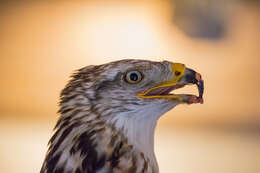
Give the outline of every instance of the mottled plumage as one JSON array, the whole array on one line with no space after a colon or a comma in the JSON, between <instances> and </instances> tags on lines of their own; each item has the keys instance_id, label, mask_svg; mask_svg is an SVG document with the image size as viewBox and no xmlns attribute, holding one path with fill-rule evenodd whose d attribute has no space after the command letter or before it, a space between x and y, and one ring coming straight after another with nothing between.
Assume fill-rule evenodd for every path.
<instances>
[{"instance_id":1,"label":"mottled plumage","mask_svg":"<svg viewBox=\"0 0 260 173\"><path fill-rule=\"evenodd\" d=\"M158 118L178 104L183 103L202 103L202 96L198 97L191 95L180 95L168 94L172 90L181 87L189 83L203 84L199 74L181 64L174 64L168 61L160 62L156 62L141 60L122 60L102 65L92 66L88 66L77 71L61 93L60 110L59 109L60 116L55 128L55 132L49 142L49 148L40 173L158 173L159 171L154 152L154 131Z\"/></svg>"}]
</instances>

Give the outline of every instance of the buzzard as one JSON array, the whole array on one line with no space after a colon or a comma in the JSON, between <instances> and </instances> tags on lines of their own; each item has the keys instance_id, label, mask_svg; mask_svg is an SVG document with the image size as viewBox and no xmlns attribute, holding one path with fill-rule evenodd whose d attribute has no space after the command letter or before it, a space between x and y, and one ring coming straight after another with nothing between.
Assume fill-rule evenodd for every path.
<instances>
[{"instance_id":1,"label":"buzzard","mask_svg":"<svg viewBox=\"0 0 260 173\"><path fill-rule=\"evenodd\" d=\"M49 147L43 164L40 173L158 173L159 170L154 152L154 133L157 121L162 115L179 104L184 104L203 103L203 81L200 74L182 64L169 62L170 61L157 62L145 60L138 60L128 59L95 66L91 65L78 70L73 74L71 79L61 93L59 114L60 116L56 125L54 133L49 142ZM197 85L199 92L199 96L187 94L175 94L171 92L188 84L193 84Z\"/></svg>"}]
</instances>

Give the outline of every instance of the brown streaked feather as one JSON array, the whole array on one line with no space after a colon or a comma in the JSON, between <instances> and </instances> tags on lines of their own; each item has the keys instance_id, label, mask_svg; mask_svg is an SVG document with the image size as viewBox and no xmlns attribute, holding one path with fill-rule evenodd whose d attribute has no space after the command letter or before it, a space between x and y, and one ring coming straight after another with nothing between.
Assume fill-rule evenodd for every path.
<instances>
[{"instance_id":1,"label":"brown streaked feather","mask_svg":"<svg viewBox=\"0 0 260 173\"><path fill-rule=\"evenodd\" d=\"M71 79L61 93L60 102L60 108L58 112L60 116L56 125L54 133L49 142L49 147L43 164L40 173L99 173L98 171L105 173L158 173L158 166L149 157L130 142L124 132L128 130L123 128L119 129L116 126L117 121L107 123L110 119L119 113L133 111L131 106L141 106L145 104L149 104L149 102L145 103L142 100L130 97L132 93L125 95L129 91L125 86L121 86L120 79L121 81L122 70L127 70L126 67L130 69L141 68L145 70L150 70L152 66L158 65L158 68L164 68L164 65L157 62L134 60L123 60L102 65L94 66L90 66L80 69L73 74ZM154 85L152 80L142 87ZM161 70L166 74L165 69ZM107 94L110 97L103 97Z\"/></svg>"}]
</instances>

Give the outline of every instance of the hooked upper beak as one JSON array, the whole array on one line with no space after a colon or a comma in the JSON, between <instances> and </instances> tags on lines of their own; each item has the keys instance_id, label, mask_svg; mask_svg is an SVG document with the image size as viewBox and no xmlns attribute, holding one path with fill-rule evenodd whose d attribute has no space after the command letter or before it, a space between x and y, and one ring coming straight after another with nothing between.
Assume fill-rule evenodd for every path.
<instances>
[{"instance_id":1,"label":"hooked upper beak","mask_svg":"<svg viewBox=\"0 0 260 173\"><path fill-rule=\"evenodd\" d=\"M200 74L191 69L187 68L186 68L184 64L176 63L172 63L172 79L164 82L160 84L157 86L151 88L142 93L139 93L138 96L142 98L163 98L182 103L186 103L190 104L195 103L203 103L203 99L204 83ZM191 85L194 84L197 86L199 92L199 96L188 94L177 94L169 93L176 89L184 87L186 85Z\"/></svg>"}]
</instances>

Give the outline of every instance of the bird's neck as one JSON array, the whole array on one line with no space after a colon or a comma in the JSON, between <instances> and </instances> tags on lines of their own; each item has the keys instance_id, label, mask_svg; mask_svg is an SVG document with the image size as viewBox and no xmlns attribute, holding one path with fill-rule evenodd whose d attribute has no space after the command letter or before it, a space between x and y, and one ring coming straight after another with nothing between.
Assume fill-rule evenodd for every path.
<instances>
[{"instance_id":1,"label":"bird's neck","mask_svg":"<svg viewBox=\"0 0 260 173\"><path fill-rule=\"evenodd\" d=\"M143 153L151 159L155 160L154 149L154 135L155 129L157 122L157 118L153 117L154 118L146 119L147 118L140 116L139 118L138 116L134 118L133 117L129 118L127 116L123 118L121 117L117 120L115 124L114 124L117 129L121 131L121 132L127 139L129 144L133 145L136 149ZM122 115L117 115L120 116Z\"/></svg>"},{"instance_id":2,"label":"bird's neck","mask_svg":"<svg viewBox=\"0 0 260 173\"><path fill-rule=\"evenodd\" d=\"M81 111L73 110L67 111L65 109L57 124L55 133L51 139L47 156L43 165L41 173L45 173L45 170L51 171L62 168L67 171L70 171L77 168L77 164L87 163L83 158L89 158L89 154L93 158L102 159L102 154L106 153L106 157L109 158L114 157L114 153L119 153L127 150L131 151L127 154L135 153L144 154L144 157L149 161L150 165L148 169L152 169L156 172L158 172L158 167L154 152L154 133L158 118L173 107L176 106L171 104L162 104L159 106L152 105L148 106L143 106L142 109L136 109L132 111L116 113L111 115L99 117L96 113L89 114L88 111ZM90 163L85 167L91 167L88 169L95 169L91 166L100 163L94 160L96 163Z\"/></svg>"},{"instance_id":3,"label":"bird's neck","mask_svg":"<svg viewBox=\"0 0 260 173\"><path fill-rule=\"evenodd\" d=\"M154 135L157 122L157 121L161 115L170 110L174 105L170 104L162 104L159 110L158 106L150 105L138 110L127 112L119 113L113 117L110 121L116 128L116 129L121 130L121 131L128 140L129 144L133 145L137 150L144 153L149 159L157 168L157 163L154 151Z\"/></svg>"}]
</instances>

